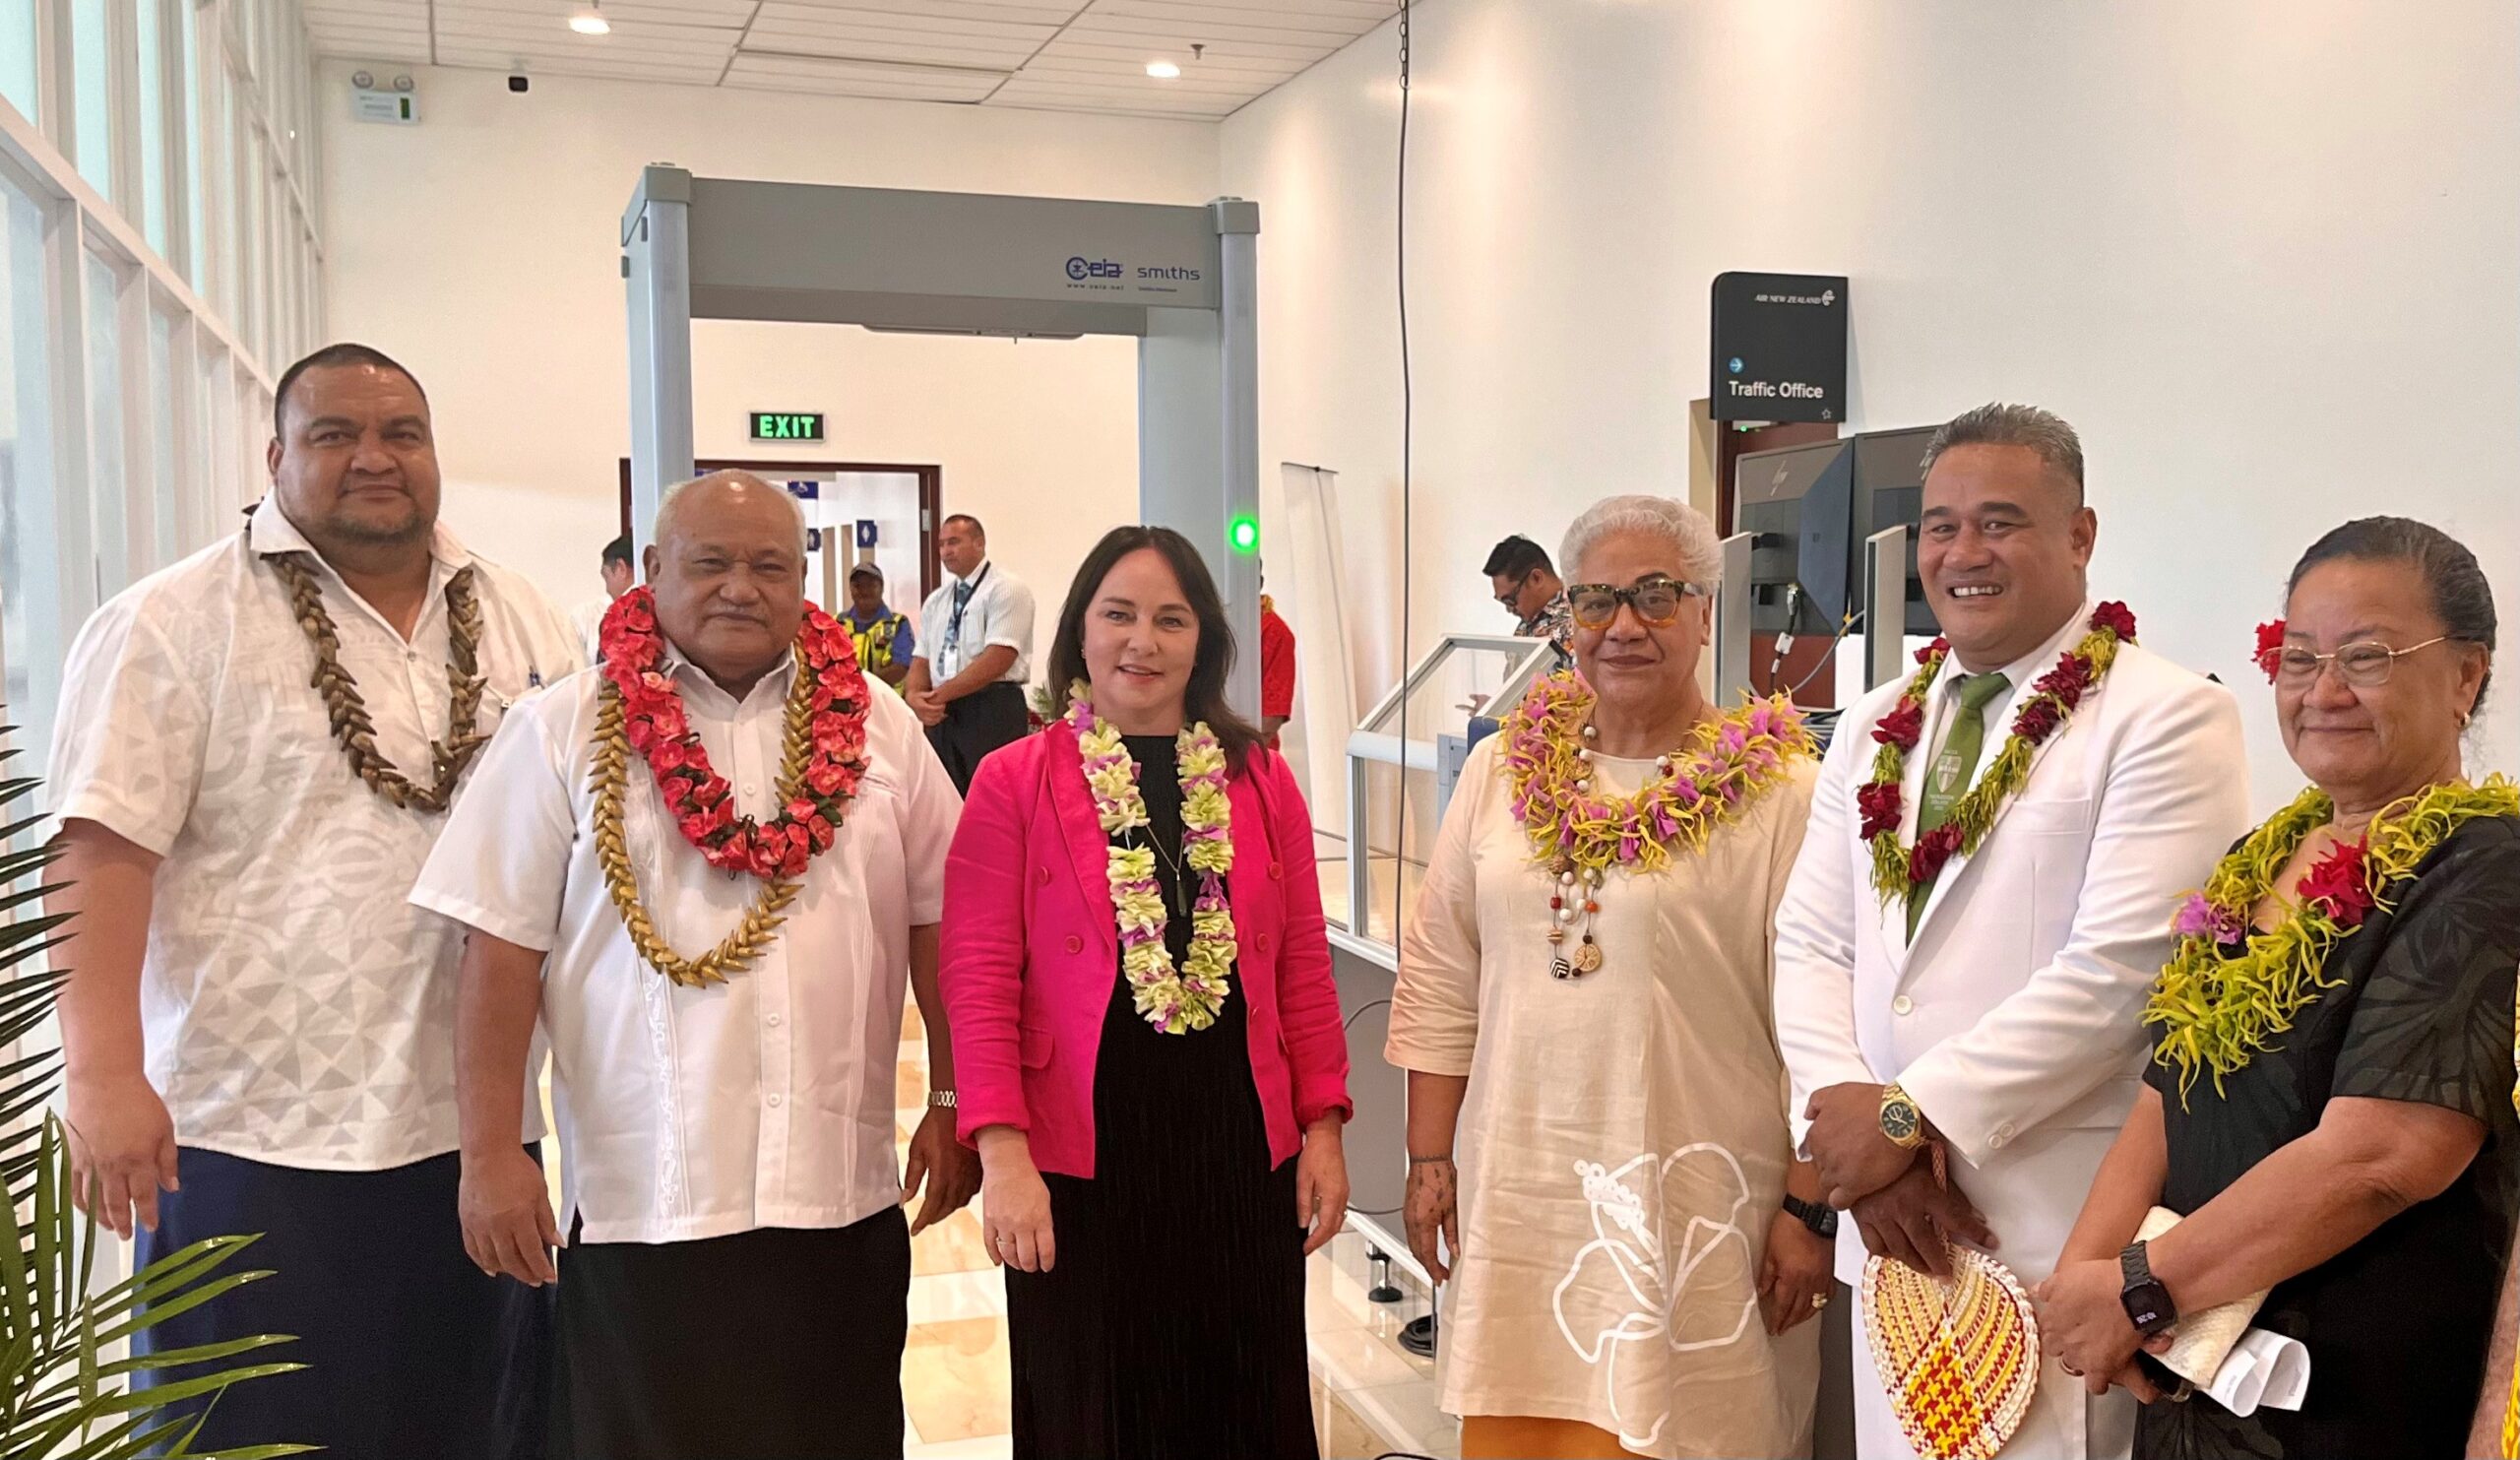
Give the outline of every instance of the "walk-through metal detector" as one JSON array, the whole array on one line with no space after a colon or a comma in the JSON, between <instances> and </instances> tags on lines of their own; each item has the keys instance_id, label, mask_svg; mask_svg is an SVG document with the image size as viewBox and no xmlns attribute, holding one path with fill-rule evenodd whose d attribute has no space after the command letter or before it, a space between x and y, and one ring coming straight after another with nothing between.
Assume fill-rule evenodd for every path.
<instances>
[{"instance_id":1,"label":"walk-through metal detector","mask_svg":"<svg viewBox=\"0 0 2520 1460\"><path fill-rule=\"evenodd\" d=\"M1258 722L1256 204L1228 197L1203 206L1168 206L701 178L674 166L646 167L620 226L629 319L634 533L645 535L664 487L694 473L691 320L698 318L850 324L883 331L1055 339L1097 334L1139 338L1140 519L1181 531L1205 554L1226 599L1239 647L1229 701ZM1066 585L1033 584L1046 611L1055 612Z\"/></svg>"}]
</instances>

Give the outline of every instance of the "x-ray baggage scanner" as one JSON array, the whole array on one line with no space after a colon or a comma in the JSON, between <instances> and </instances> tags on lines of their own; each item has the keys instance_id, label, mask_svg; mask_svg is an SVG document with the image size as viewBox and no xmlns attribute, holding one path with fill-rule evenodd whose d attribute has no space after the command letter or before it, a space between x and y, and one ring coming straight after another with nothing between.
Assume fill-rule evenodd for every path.
<instances>
[{"instance_id":1,"label":"x-ray baggage scanner","mask_svg":"<svg viewBox=\"0 0 2520 1460\"><path fill-rule=\"evenodd\" d=\"M646 167L620 223L628 305L634 534L648 530L663 487L694 475L692 320L696 318L848 324L883 331L1055 339L1097 334L1139 339L1140 520L1179 531L1201 549L1219 581L1240 648L1228 697L1239 712L1258 722L1256 204L1228 197L1202 206L1168 206L702 178L676 166ZM1035 585L1055 605L1064 585Z\"/></svg>"}]
</instances>

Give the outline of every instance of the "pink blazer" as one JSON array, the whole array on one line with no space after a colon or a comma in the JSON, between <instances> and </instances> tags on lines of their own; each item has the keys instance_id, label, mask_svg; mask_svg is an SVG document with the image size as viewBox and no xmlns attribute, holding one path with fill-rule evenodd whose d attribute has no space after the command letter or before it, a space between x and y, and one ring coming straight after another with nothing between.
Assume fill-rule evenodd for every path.
<instances>
[{"instance_id":1,"label":"pink blazer","mask_svg":"<svg viewBox=\"0 0 2520 1460\"><path fill-rule=\"evenodd\" d=\"M1033 1159L1041 1171L1091 1178L1097 1167L1094 1093L1100 1035L1117 984L1117 934L1106 882L1107 843L1094 811L1075 733L1062 724L990 754L974 779L949 857L943 921L941 984L956 1059L960 1136L969 1143L983 1126L1006 1125L1028 1131ZM1329 1112L1349 1112L1348 1056L1321 907L1309 814L1285 760L1256 748L1229 787L1234 860L1227 885L1239 942L1233 977L1247 1001L1249 1056L1275 1166L1297 1153L1304 1125Z\"/></svg>"}]
</instances>

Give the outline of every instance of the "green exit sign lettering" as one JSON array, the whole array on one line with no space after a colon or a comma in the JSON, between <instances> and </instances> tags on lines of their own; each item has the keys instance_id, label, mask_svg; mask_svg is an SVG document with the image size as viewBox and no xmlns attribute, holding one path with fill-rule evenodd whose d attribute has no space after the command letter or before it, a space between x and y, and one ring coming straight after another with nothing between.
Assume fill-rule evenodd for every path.
<instances>
[{"instance_id":1,"label":"green exit sign lettering","mask_svg":"<svg viewBox=\"0 0 2520 1460\"><path fill-rule=\"evenodd\" d=\"M750 416L750 436L754 442L821 442L825 438L825 415L820 413L788 413L751 412Z\"/></svg>"}]
</instances>

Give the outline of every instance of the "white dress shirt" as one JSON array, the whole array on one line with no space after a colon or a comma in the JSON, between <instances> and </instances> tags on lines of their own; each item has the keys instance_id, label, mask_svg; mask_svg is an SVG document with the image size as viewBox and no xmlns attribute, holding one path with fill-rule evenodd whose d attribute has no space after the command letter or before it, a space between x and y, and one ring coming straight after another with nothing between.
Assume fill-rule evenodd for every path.
<instances>
[{"instance_id":1,"label":"white dress shirt","mask_svg":"<svg viewBox=\"0 0 2520 1460\"><path fill-rule=\"evenodd\" d=\"M148 1076L166 1103L181 1144L300 1169L382 1170L444 1154L458 1147L452 1054L457 934L401 902L446 818L394 806L355 778L310 682L316 653L293 616L285 584L259 556L312 547L269 497L252 514L250 544L233 535L117 595L86 623L70 652L48 777L60 817L92 820L159 857L140 988ZM431 742L447 735L449 626L442 591L455 570L471 563L484 629L477 662L487 679L477 729L490 731L513 701L580 667L569 625L522 577L474 557L442 526L435 531L431 587L410 642L326 567L315 569L349 670L374 723L378 750L415 783L433 779Z\"/></svg>"},{"instance_id":2,"label":"white dress shirt","mask_svg":"<svg viewBox=\"0 0 2520 1460\"><path fill-rule=\"evenodd\" d=\"M895 1132L898 1053L912 928L940 920L945 859L961 803L915 718L899 697L869 690L867 771L831 849L814 858L772 947L748 969L710 988L677 987L638 957L604 885L591 829L593 741L602 676L592 669L518 708L474 771L476 793L459 806L412 893L412 902L512 943L544 952L540 1023L553 1050L552 1098L562 1146L562 1232L582 1216L585 1242L694 1240L762 1228L834 1228L865 1219L901 1202ZM698 958L732 930L761 888L755 877L717 870L680 835L645 763L633 754L623 803L623 831L640 897L662 938L686 958ZM746 816L773 816L792 661L785 659L738 702L678 655L668 659L689 722Z\"/></svg>"},{"instance_id":3,"label":"white dress shirt","mask_svg":"<svg viewBox=\"0 0 2520 1460\"><path fill-rule=\"evenodd\" d=\"M1035 598L1027 585L985 561L971 579L975 586L965 609L959 635L953 632L955 590L963 580L951 578L924 601L918 627L918 657L928 660L932 683L941 684L960 674L986 648L1000 645L1014 650L1015 659L998 682L1026 683L1030 678L1036 611Z\"/></svg>"}]
</instances>

